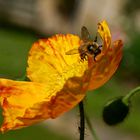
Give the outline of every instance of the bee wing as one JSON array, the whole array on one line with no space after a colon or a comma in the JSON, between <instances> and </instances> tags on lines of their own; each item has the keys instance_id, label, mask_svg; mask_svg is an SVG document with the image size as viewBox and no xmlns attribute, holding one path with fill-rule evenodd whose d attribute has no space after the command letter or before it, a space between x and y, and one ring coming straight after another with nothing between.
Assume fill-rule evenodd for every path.
<instances>
[{"instance_id":1,"label":"bee wing","mask_svg":"<svg viewBox=\"0 0 140 140\"><path fill-rule=\"evenodd\" d=\"M78 54L79 53L78 49L73 49L68 51L64 54L69 55Z\"/></svg>"},{"instance_id":2,"label":"bee wing","mask_svg":"<svg viewBox=\"0 0 140 140\"><path fill-rule=\"evenodd\" d=\"M90 39L90 35L88 30L84 25L81 29L81 37L84 42L88 41Z\"/></svg>"}]
</instances>

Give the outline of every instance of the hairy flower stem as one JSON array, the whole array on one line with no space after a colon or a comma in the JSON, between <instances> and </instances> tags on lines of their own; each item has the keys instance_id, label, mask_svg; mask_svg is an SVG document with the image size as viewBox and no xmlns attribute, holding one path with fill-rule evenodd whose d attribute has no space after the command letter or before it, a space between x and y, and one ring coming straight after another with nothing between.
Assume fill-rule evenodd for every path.
<instances>
[{"instance_id":1,"label":"hairy flower stem","mask_svg":"<svg viewBox=\"0 0 140 140\"><path fill-rule=\"evenodd\" d=\"M85 130L85 120L84 109L84 105L82 100L79 104L80 120L80 125L79 129L80 133L80 140L84 140Z\"/></svg>"}]
</instances>

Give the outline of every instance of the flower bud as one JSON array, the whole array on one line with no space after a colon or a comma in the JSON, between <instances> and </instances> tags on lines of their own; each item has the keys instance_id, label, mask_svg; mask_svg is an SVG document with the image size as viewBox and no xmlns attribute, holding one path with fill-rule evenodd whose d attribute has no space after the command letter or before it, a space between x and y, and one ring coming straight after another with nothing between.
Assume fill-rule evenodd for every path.
<instances>
[{"instance_id":1,"label":"flower bud","mask_svg":"<svg viewBox=\"0 0 140 140\"><path fill-rule=\"evenodd\" d=\"M115 125L122 122L123 120L124 122L124 120L128 114L130 109L129 103L127 104L123 102L123 97L119 97L117 98L112 100L106 104L103 110L103 118L104 122L108 124L109 125Z\"/></svg>"}]
</instances>

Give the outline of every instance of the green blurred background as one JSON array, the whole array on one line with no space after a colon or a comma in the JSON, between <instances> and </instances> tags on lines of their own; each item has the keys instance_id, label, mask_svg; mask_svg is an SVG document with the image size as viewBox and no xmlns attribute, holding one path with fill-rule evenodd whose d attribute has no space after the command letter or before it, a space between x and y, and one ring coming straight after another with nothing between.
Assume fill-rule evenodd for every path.
<instances>
[{"instance_id":1,"label":"green blurred background","mask_svg":"<svg viewBox=\"0 0 140 140\"><path fill-rule=\"evenodd\" d=\"M118 96L127 94L132 89L140 85L140 1L138 0L130 1L132 0L126 0L123 2L120 0L116 1L106 0L94 1L96 0L57 0L59 1L51 0L11 0L13 1L5 0L0 0L0 78L19 79L24 76L27 64L27 58L28 52L34 42L40 38L45 38L57 33L71 33L80 34L80 28L84 24L95 37L98 22L104 19L108 21L114 39L121 38L124 40L123 59L118 70L111 80L102 87L94 91L88 92L85 105L86 111L89 116L98 135L101 140L140 140L140 96L135 97L133 98L131 110L128 118L121 124L114 127L110 127L105 124L102 119L102 111L103 107L108 100ZM0 134L0 140L51 140L71 140L78 139L78 109L76 108L55 120L50 120L30 127L8 132L4 134ZM87 129L86 136L86 140L92 140L92 138L89 131ZM2 122L2 115L0 118Z\"/></svg>"}]
</instances>

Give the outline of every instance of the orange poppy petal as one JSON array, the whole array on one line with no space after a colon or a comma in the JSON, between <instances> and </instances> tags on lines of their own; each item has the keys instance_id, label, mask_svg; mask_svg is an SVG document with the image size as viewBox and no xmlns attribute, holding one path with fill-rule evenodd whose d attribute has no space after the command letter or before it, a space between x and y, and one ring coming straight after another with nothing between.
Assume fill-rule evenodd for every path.
<instances>
[{"instance_id":1,"label":"orange poppy petal","mask_svg":"<svg viewBox=\"0 0 140 140\"><path fill-rule=\"evenodd\" d=\"M103 85L104 84L110 79L117 69L121 60L122 56L122 48L123 44L121 40L118 40L114 42L112 47L109 48L107 52L106 50L106 54L102 55L100 59L99 59L97 63L96 63L92 61L90 61L90 65L92 65L92 75L90 79L89 90L92 90L97 88Z\"/></svg>"},{"instance_id":2,"label":"orange poppy petal","mask_svg":"<svg viewBox=\"0 0 140 140\"><path fill-rule=\"evenodd\" d=\"M37 109L33 107L37 104L45 101L46 102L50 101L51 96L52 96L51 94L46 87L47 86L38 83L28 82L21 82L10 80L4 79L0 79L0 100L1 106L3 110L4 122L1 128L1 131L7 131L7 130L19 128L27 125L26 122L22 121L21 118L25 118L26 117L31 119L31 118L35 118L39 113L37 115ZM49 110L45 113L46 117L50 117L49 112ZM27 123L29 123L28 125L32 123L32 119L31 121ZM36 118L40 120L43 118Z\"/></svg>"},{"instance_id":3,"label":"orange poppy petal","mask_svg":"<svg viewBox=\"0 0 140 140\"><path fill-rule=\"evenodd\" d=\"M47 40L40 40L34 44L30 52L28 62L29 66L27 70L28 76L33 82L21 82L3 79L0 79L0 86L1 90L0 95L2 109L3 107L4 122L1 128L1 131L4 131L12 129L16 129L21 127L30 125L35 122L50 118L54 118L65 112L69 110L77 104L84 98L86 90L87 90L90 76L91 72L87 70L88 65L87 61L81 63L79 54L73 55L64 55L69 50L78 47L80 42L79 37L72 35L57 35Z\"/></svg>"},{"instance_id":4,"label":"orange poppy petal","mask_svg":"<svg viewBox=\"0 0 140 140\"><path fill-rule=\"evenodd\" d=\"M57 90L53 87L47 85L33 82L22 82L4 79L0 79L0 100L1 106L3 110L4 121L0 129L0 131L4 132L9 130L16 129L23 127L28 126L36 122L37 122L51 118L54 118L65 112L69 110L79 103L85 96L85 93L88 87L89 76L90 72L85 72L84 77L77 77L71 78L64 84L64 88L59 91L55 91Z\"/></svg>"},{"instance_id":5,"label":"orange poppy petal","mask_svg":"<svg viewBox=\"0 0 140 140\"><path fill-rule=\"evenodd\" d=\"M103 53L107 48L109 48L111 44L111 34L107 23L105 20L99 23L98 24L98 32L101 37L103 41L103 51L102 49Z\"/></svg>"},{"instance_id":6,"label":"orange poppy petal","mask_svg":"<svg viewBox=\"0 0 140 140\"><path fill-rule=\"evenodd\" d=\"M35 82L39 82L49 84L56 87L57 86L59 90L62 89L62 88L64 84L69 78L77 76L77 77L81 77L88 66L88 64L85 60L85 62L81 62L79 53L74 55L66 55L66 52L75 48L76 48L77 50L80 45L80 38L77 36L69 34L65 35L57 35L51 38L44 40L43 39L38 41L39 42L34 43L29 53L28 62L27 75L30 80Z\"/></svg>"}]
</instances>

